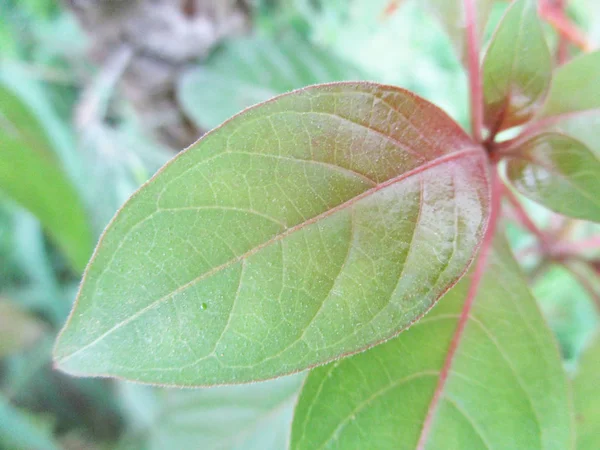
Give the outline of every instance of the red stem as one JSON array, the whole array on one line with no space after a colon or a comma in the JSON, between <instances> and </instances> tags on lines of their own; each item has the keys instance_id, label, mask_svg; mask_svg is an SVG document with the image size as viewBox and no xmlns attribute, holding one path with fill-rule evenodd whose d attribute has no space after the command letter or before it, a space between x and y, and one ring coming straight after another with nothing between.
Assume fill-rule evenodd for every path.
<instances>
[{"instance_id":1,"label":"red stem","mask_svg":"<svg viewBox=\"0 0 600 450\"><path fill-rule=\"evenodd\" d=\"M542 244L543 245L547 240L546 234L541 230L537 226L531 219L528 215L519 201L513 192L507 187L503 187L503 193L513 208L513 211L517 219L522 226L532 234L537 237Z\"/></svg>"},{"instance_id":2,"label":"red stem","mask_svg":"<svg viewBox=\"0 0 600 450\"><path fill-rule=\"evenodd\" d=\"M474 140L479 143L483 142L482 136L483 118L483 95L479 56L479 40L477 32L476 19L476 0L464 0L464 4L466 27L466 35L467 57L469 83L471 118L471 127Z\"/></svg>"},{"instance_id":3,"label":"red stem","mask_svg":"<svg viewBox=\"0 0 600 450\"><path fill-rule=\"evenodd\" d=\"M589 42L584 33L579 30L566 16L560 2L554 4L547 0L540 0L539 13L541 17L554 27L561 37L571 42L584 51L588 51L592 50L592 46Z\"/></svg>"},{"instance_id":4,"label":"red stem","mask_svg":"<svg viewBox=\"0 0 600 450\"><path fill-rule=\"evenodd\" d=\"M571 242L560 242L556 244L555 249L556 252L561 255L574 255L578 254L583 251L596 249L600 249L600 236L593 236L593 237L577 241Z\"/></svg>"},{"instance_id":5,"label":"red stem","mask_svg":"<svg viewBox=\"0 0 600 450\"><path fill-rule=\"evenodd\" d=\"M433 420L441 399L446 382L457 350L459 346L476 296L487 265L492 246L496 228L500 215L502 192L502 184L494 165L492 175L492 187L491 210L487 228L483 237L478 257L473 270L471 282L453 337L449 346L445 361L440 373L437 385L430 403L417 446L417 450L424 450L433 424Z\"/></svg>"}]
</instances>

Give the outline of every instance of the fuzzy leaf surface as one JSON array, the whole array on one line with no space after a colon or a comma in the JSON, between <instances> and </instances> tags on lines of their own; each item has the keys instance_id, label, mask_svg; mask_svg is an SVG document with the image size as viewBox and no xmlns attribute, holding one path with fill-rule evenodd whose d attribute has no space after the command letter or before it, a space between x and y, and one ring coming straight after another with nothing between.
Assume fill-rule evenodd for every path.
<instances>
[{"instance_id":1,"label":"fuzzy leaf surface","mask_svg":"<svg viewBox=\"0 0 600 450\"><path fill-rule=\"evenodd\" d=\"M482 67L484 106L484 122L489 131L495 132L524 123L536 113L544 101L552 77L552 60L533 1L529 0L516 0L507 10L493 36L486 53Z\"/></svg>"},{"instance_id":2,"label":"fuzzy leaf surface","mask_svg":"<svg viewBox=\"0 0 600 450\"><path fill-rule=\"evenodd\" d=\"M506 161L506 176L522 194L561 214L576 218L600 222L600 158L579 141L568 136L555 133L543 133L522 144L517 151Z\"/></svg>"},{"instance_id":3,"label":"fuzzy leaf surface","mask_svg":"<svg viewBox=\"0 0 600 450\"><path fill-rule=\"evenodd\" d=\"M503 449L516 448L561 450L571 447L572 439L568 389L557 348L504 238L498 236L488 267L450 367L428 435L423 437L422 431L469 287L470 277L466 276L443 298L429 314L400 336L367 352L311 370L300 395L292 428L291 449L296 450L365 448L374 449L416 449L419 442L424 446L419 449Z\"/></svg>"},{"instance_id":4,"label":"fuzzy leaf surface","mask_svg":"<svg viewBox=\"0 0 600 450\"><path fill-rule=\"evenodd\" d=\"M169 163L127 202L108 227L87 270L73 312L57 343L54 360L61 369L75 374L118 376L128 379L172 385L210 385L261 380L299 371L372 346L393 336L423 315L464 274L480 241L488 218L489 191L486 155L445 113L426 101L402 89L368 83L341 83L315 86L284 95L245 111L210 133Z\"/></svg>"}]
</instances>

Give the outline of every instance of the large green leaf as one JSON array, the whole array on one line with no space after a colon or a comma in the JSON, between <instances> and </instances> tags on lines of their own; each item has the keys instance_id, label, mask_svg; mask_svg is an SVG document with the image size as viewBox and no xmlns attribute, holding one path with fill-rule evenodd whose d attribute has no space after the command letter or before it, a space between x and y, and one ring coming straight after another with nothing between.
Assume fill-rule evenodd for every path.
<instances>
[{"instance_id":1,"label":"large green leaf","mask_svg":"<svg viewBox=\"0 0 600 450\"><path fill-rule=\"evenodd\" d=\"M600 222L600 159L582 143L568 136L555 133L543 133L525 142L508 158L506 165L507 177L521 193L555 211L565 215L577 218Z\"/></svg>"},{"instance_id":2,"label":"large green leaf","mask_svg":"<svg viewBox=\"0 0 600 450\"><path fill-rule=\"evenodd\" d=\"M465 12L464 8L465 0L425 0L425 5L439 21L450 39L459 57L463 62L466 61L467 56L466 35L467 37ZM476 0L477 31L478 37L482 36L495 0Z\"/></svg>"},{"instance_id":3,"label":"large green leaf","mask_svg":"<svg viewBox=\"0 0 600 450\"><path fill-rule=\"evenodd\" d=\"M581 358L573 382L573 393L576 418L577 440L577 444L576 448L579 450L597 450L600 446L600 333L596 333Z\"/></svg>"},{"instance_id":4,"label":"large green leaf","mask_svg":"<svg viewBox=\"0 0 600 450\"><path fill-rule=\"evenodd\" d=\"M182 106L196 124L205 129L212 129L242 109L282 93L313 84L335 81L355 80L364 78L359 72L346 62L308 43L306 39L295 33L287 33L275 40L271 38L256 36L232 40L214 54L206 63L187 72L180 80L177 93Z\"/></svg>"},{"instance_id":5,"label":"large green leaf","mask_svg":"<svg viewBox=\"0 0 600 450\"><path fill-rule=\"evenodd\" d=\"M82 271L93 249L93 241L91 229L80 197L56 156L47 132L28 104L11 89L0 84L0 189L33 213L40 221L69 259L74 269Z\"/></svg>"},{"instance_id":6,"label":"large green leaf","mask_svg":"<svg viewBox=\"0 0 600 450\"><path fill-rule=\"evenodd\" d=\"M451 344L470 282L468 275L446 295L426 317L396 339L363 353L311 371L300 395L292 428L291 448L295 450L332 448L399 449L424 449L550 449L563 450L571 447L571 416L567 384L555 343L503 238L499 237L460 340ZM450 347L457 345L445 383L438 384ZM423 436L423 425L429 414L433 414L429 432ZM436 411L430 411L435 392L439 397Z\"/></svg>"},{"instance_id":7,"label":"large green leaf","mask_svg":"<svg viewBox=\"0 0 600 450\"><path fill-rule=\"evenodd\" d=\"M486 52L482 67L484 104L484 121L487 128L493 133L526 122L535 114L543 102L551 80L552 60L534 4L532 0L516 0L508 9L497 29Z\"/></svg>"},{"instance_id":8,"label":"large green leaf","mask_svg":"<svg viewBox=\"0 0 600 450\"><path fill-rule=\"evenodd\" d=\"M122 396L126 401L130 415L135 419L145 415L145 421L131 431L123 444L123 448L143 448L149 450L162 450L167 448L225 450L280 450L285 448L289 439L293 410L304 375L295 375L265 382L236 386L228 386L190 390L170 389L158 389L125 382L121 386Z\"/></svg>"},{"instance_id":9,"label":"large green leaf","mask_svg":"<svg viewBox=\"0 0 600 450\"><path fill-rule=\"evenodd\" d=\"M305 88L245 111L209 134L171 162L129 200L108 227L87 270L73 312L57 343L54 357L59 368L74 374L115 376L169 385L206 385L260 380L304 369L365 348L392 337L424 314L463 275L478 245L488 217L487 160L484 151L438 108L403 89L368 83L341 83Z\"/></svg>"}]
</instances>

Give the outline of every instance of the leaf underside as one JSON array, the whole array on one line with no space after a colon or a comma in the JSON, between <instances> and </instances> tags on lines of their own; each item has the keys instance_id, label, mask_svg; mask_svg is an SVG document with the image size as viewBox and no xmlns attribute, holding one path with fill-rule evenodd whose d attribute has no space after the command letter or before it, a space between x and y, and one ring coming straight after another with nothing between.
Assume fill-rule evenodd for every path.
<instances>
[{"instance_id":1,"label":"leaf underside","mask_svg":"<svg viewBox=\"0 0 600 450\"><path fill-rule=\"evenodd\" d=\"M555 211L568 216L593 221L600 222L600 159L583 144L569 136L547 132L539 135L522 144L512 157L508 158L506 165L507 177L521 193Z\"/></svg>"},{"instance_id":2,"label":"leaf underside","mask_svg":"<svg viewBox=\"0 0 600 450\"><path fill-rule=\"evenodd\" d=\"M475 252L488 219L489 187L485 152L439 109L405 90L368 83L341 83L309 87L280 97L250 109L228 121L170 162L129 200L108 227L87 270L75 306L54 350L58 367L74 374L116 376L152 383L192 386L245 382L265 379L305 369L366 348L393 336L423 315L463 275Z\"/></svg>"},{"instance_id":3,"label":"leaf underside","mask_svg":"<svg viewBox=\"0 0 600 450\"><path fill-rule=\"evenodd\" d=\"M567 382L555 344L503 237L496 237L493 253L454 357L428 435L420 436L469 287L470 277L466 276L442 299L432 312L399 337L366 352L313 370L304 385L296 410L292 429L291 450L364 448L373 449L415 449L420 439L424 449L561 449L571 448L572 430Z\"/></svg>"}]
</instances>

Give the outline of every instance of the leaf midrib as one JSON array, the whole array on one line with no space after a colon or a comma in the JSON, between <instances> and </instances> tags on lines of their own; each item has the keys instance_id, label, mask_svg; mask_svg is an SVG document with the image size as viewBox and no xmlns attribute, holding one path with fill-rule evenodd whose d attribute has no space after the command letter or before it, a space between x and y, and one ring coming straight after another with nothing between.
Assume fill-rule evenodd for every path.
<instances>
[{"instance_id":1,"label":"leaf midrib","mask_svg":"<svg viewBox=\"0 0 600 450\"><path fill-rule=\"evenodd\" d=\"M209 270L149 304L124 320L118 323L89 343L71 353L56 360L58 365L63 364L73 357L91 347L115 331L126 325L157 305L203 280L231 266L252 256L268 246L285 238L290 235L351 206L357 202L381 190L440 165L468 156L478 154L483 155L482 147L478 146L472 146L441 156L397 176L389 179L336 206L290 228L251 249L239 256Z\"/></svg>"}]
</instances>

